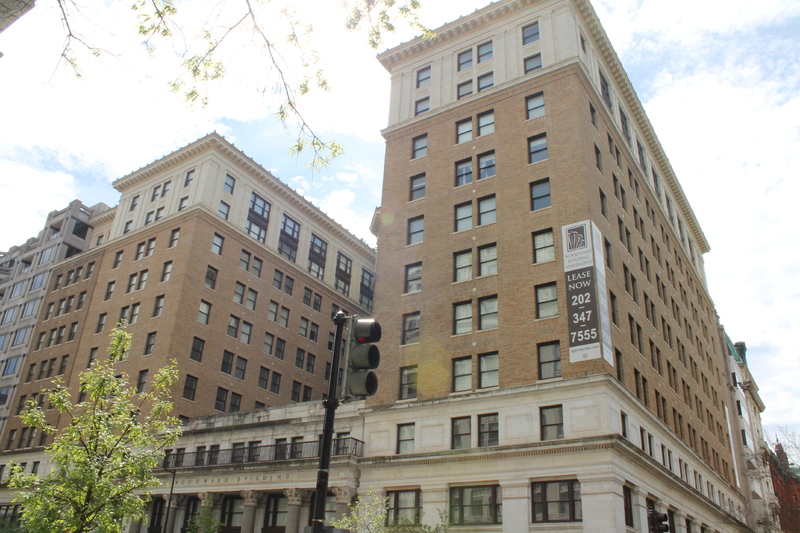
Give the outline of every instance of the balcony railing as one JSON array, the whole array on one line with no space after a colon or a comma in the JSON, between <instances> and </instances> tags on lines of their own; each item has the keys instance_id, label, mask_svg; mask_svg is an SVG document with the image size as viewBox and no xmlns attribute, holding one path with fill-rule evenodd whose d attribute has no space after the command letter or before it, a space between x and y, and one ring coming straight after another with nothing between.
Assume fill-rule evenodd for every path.
<instances>
[{"instance_id":1,"label":"balcony railing","mask_svg":"<svg viewBox=\"0 0 800 533\"><path fill-rule=\"evenodd\" d=\"M217 450L209 450L188 453L176 452L169 453L165 456L163 466L167 468L178 468L236 464L259 463L299 459L319 458L321 443L317 441L279 444L251 447L241 447ZM363 442L353 438L343 438L333 440L332 456L348 456L363 457Z\"/></svg>"}]
</instances>

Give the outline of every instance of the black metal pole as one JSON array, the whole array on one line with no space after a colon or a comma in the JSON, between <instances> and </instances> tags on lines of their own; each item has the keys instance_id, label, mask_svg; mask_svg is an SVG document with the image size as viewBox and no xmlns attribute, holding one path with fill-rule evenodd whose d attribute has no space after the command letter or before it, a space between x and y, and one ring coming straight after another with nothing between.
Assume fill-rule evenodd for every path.
<instances>
[{"instance_id":1,"label":"black metal pole","mask_svg":"<svg viewBox=\"0 0 800 533\"><path fill-rule=\"evenodd\" d=\"M169 518L171 501L173 494L176 472L178 472L174 469L171 470L164 465L163 468L172 474L172 479L171 486L169 494L167 501L165 517L165 522L162 527L162 531L165 531L168 526L168 522ZM165 532L168 533L173 533L171 532ZM169 460L169 458L166 459Z\"/></svg>"},{"instance_id":2,"label":"black metal pole","mask_svg":"<svg viewBox=\"0 0 800 533\"><path fill-rule=\"evenodd\" d=\"M312 523L313 533L320 533L324 532L325 511L334 425L335 411L340 403L336 396L339 366L341 356L343 332L347 317L340 309L333 318L335 330L334 344L328 393L323 403L325 410L325 417L322 438L314 509Z\"/></svg>"}]
</instances>

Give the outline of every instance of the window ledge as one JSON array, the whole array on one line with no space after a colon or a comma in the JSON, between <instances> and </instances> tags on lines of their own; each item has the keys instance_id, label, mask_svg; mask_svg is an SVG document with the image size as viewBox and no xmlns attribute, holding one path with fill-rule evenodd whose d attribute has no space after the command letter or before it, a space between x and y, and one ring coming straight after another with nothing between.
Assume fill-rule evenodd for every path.
<instances>
[{"instance_id":1,"label":"window ledge","mask_svg":"<svg viewBox=\"0 0 800 533\"><path fill-rule=\"evenodd\" d=\"M412 346L420 344L419 343L419 341L415 342L406 344L401 344L400 347Z\"/></svg>"},{"instance_id":2,"label":"window ledge","mask_svg":"<svg viewBox=\"0 0 800 533\"><path fill-rule=\"evenodd\" d=\"M554 316L550 316L542 318L538 318L534 319L534 322L542 321L550 319L558 318L560 316L558 315L552 315Z\"/></svg>"},{"instance_id":3,"label":"window ledge","mask_svg":"<svg viewBox=\"0 0 800 533\"><path fill-rule=\"evenodd\" d=\"M482 329L477 330L477 332L483 332L490 331L494 331L499 329L499 325L495 327Z\"/></svg>"},{"instance_id":4,"label":"window ledge","mask_svg":"<svg viewBox=\"0 0 800 533\"><path fill-rule=\"evenodd\" d=\"M475 332L471 331L468 331L470 332L452 334L451 337L452 338L464 337L470 335L471 335Z\"/></svg>"},{"instance_id":5,"label":"window ledge","mask_svg":"<svg viewBox=\"0 0 800 533\"><path fill-rule=\"evenodd\" d=\"M554 263L555 261L555 259L551 259L551 260L536 262L532 263L531 266L536 266L545 264Z\"/></svg>"},{"instance_id":6,"label":"window ledge","mask_svg":"<svg viewBox=\"0 0 800 533\"><path fill-rule=\"evenodd\" d=\"M552 209L552 205L549 206L529 211L529 213L534 213L544 211L550 209Z\"/></svg>"},{"instance_id":7,"label":"window ledge","mask_svg":"<svg viewBox=\"0 0 800 533\"><path fill-rule=\"evenodd\" d=\"M529 163L527 165L527 166L531 166L540 163L545 162L549 160L549 157L535 162Z\"/></svg>"}]
</instances>

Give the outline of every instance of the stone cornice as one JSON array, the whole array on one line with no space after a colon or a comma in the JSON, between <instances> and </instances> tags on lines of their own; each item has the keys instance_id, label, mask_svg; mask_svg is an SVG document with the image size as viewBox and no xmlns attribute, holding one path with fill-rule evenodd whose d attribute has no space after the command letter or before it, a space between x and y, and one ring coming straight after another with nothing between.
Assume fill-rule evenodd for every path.
<instances>
[{"instance_id":1,"label":"stone cornice","mask_svg":"<svg viewBox=\"0 0 800 533\"><path fill-rule=\"evenodd\" d=\"M116 215L119 206L115 207L107 210L90 219L90 224L94 226L114 219Z\"/></svg>"}]
</instances>

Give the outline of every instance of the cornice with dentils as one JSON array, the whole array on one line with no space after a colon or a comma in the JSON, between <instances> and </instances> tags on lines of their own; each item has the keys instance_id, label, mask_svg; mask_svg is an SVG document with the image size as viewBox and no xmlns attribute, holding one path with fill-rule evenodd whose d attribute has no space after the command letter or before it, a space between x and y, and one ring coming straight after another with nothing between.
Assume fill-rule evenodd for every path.
<instances>
[{"instance_id":1,"label":"cornice with dentils","mask_svg":"<svg viewBox=\"0 0 800 533\"><path fill-rule=\"evenodd\" d=\"M651 155L657 162L663 173L663 178L668 184L673 197L681 211L700 252L705 254L710 250L710 246L701 228L640 101L596 13L589 0L572 0L598 47L603 60L621 93L627 107L639 125L646 143L651 147ZM463 34L479 28L493 21L516 13L543 0L500 0L434 30L435 38L427 39L420 36L412 40L380 53L377 58L390 74L395 65L399 63L440 45Z\"/></svg>"},{"instance_id":2,"label":"cornice with dentils","mask_svg":"<svg viewBox=\"0 0 800 533\"><path fill-rule=\"evenodd\" d=\"M252 176L257 178L273 192L285 201L314 220L342 241L348 244L370 262L375 261L375 251L362 240L356 237L269 172L216 132L213 132L184 147L179 149L144 167L113 182L113 186L121 192L148 178L166 171L177 165L211 150L216 150Z\"/></svg>"}]
</instances>

